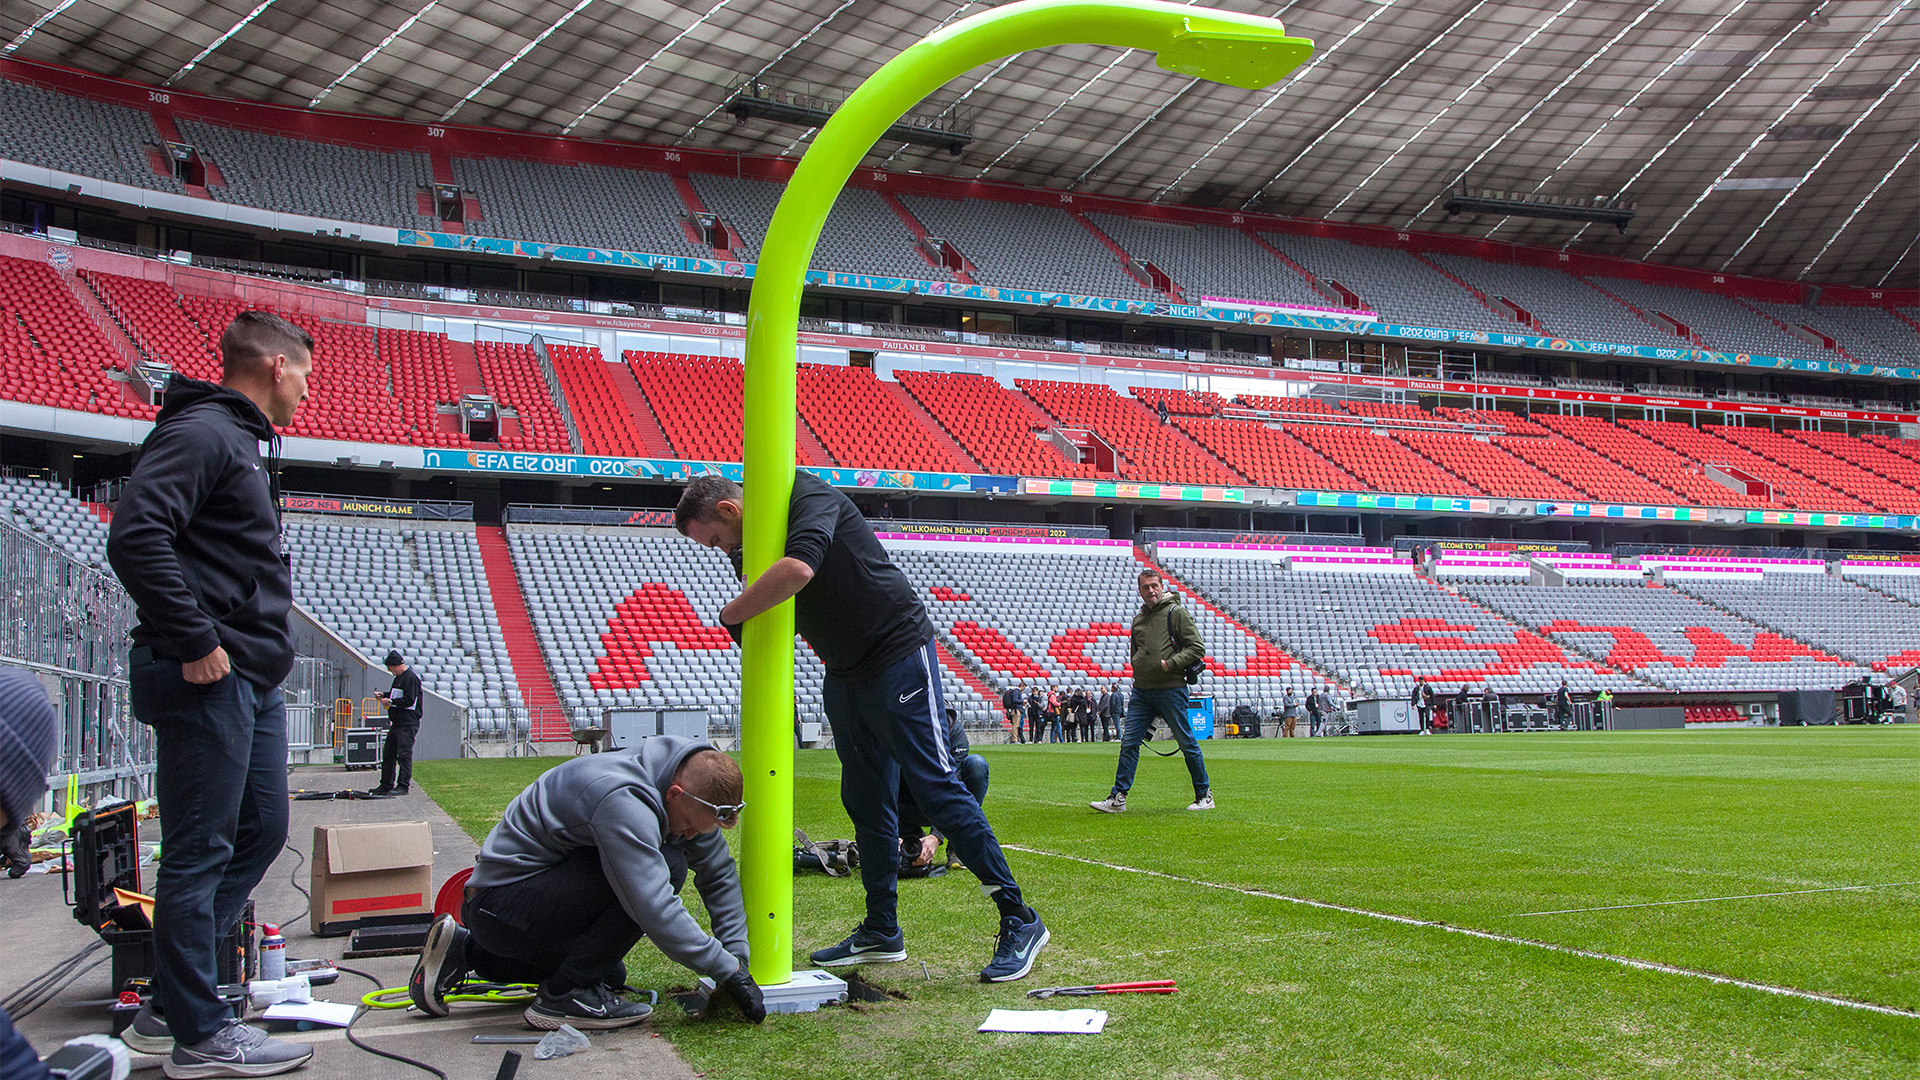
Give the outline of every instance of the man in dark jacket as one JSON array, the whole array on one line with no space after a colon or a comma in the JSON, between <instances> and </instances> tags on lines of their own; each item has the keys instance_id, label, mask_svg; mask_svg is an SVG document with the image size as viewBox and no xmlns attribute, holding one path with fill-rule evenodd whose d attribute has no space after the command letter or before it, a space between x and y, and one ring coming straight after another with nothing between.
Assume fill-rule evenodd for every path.
<instances>
[{"instance_id":1,"label":"man in dark jacket","mask_svg":"<svg viewBox=\"0 0 1920 1080\"><path fill-rule=\"evenodd\" d=\"M1132 624L1130 639L1134 687L1124 720L1116 777L1108 798L1088 804L1103 813L1123 813L1138 764L1139 748L1156 716L1167 722L1185 758L1195 794L1188 810L1210 810L1215 808L1203 756L1188 719L1189 698L1183 670L1205 657L1204 643L1191 616L1168 589L1157 570L1147 569L1138 574L1137 589L1143 603Z\"/></svg>"},{"instance_id":2,"label":"man in dark jacket","mask_svg":"<svg viewBox=\"0 0 1920 1080\"><path fill-rule=\"evenodd\" d=\"M1102 742L1112 741L1114 734L1120 727L1127 705L1126 697L1116 682L1110 684L1106 692L1100 699L1099 710Z\"/></svg>"},{"instance_id":3,"label":"man in dark jacket","mask_svg":"<svg viewBox=\"0 0 1920 1080\"><path fill-rule=\"evenodd\" d=\"M158 1009L143 1009L134 1026L149 1052L172 1043L168 1074L200 1077L271 1075L303 1065L313 1053L307 1045L276 1042L239 1022L217 994L218 944L284 845L288 825L286 720L280 685L292 668L291 577L280 534L276 426L288 425L307 394L313 339L297 327L272 313L253 311L238 314L221 337L222 382L219 386L175 376L115 511L108 541L109 562L138 608L129 666L131 708L136 719L154 729L163 851L155 883L153 986ZM258 448L263 441L273 448L263 467Z\"/></svg>"},{"instance_id":4,"label":"man in dark jacket","mask_svg":"<svg viewBox=\"0 0 1920 1080\"><path fill-rule=\"evenodd\" d=\"M1020 686L1016 684L1003 691L1002 700L1005 719L1010 727L1016 742L1024 742L1025 704L1025 696Z\"/></svg>"},{"instance_id":5,"label":"man in dark jacket","mask_svg":"<svg viewBox=\"0 0 1920 1080\"><path fill-rule=\"evenodd\" d=\"M391 650L383 662L395 680L388 692L389 725L383 748L380 785L369 793L376 796L404 795L409 793L412 768L413 746L418 733L422 713L423 695L421 679L397 650Z\"/></svg>"},{"instance_id":6,"label":"man in dark jacket","mask_svg":"<svg viewBox=\"0 0 1920 1080\"><path fill-rule=\"evenodd\" d=\"M1572 698L1569 686L1566 680L1562 679L1553 697L1555 720L1556 726L1565 729L1570 729L1572 722Z\"/></svg>"},{"instance_id":7,"label":"man in dark jacket","mask_svg":"<svg viewBox=\"0 0 1920 1080\"><path fill-rule=\"evenodd\" d=\"M703 741L662 736L645 739L635 750L573 758L548 771L513 800L483 843L464 900L461 925L444 915L433 924L408 987L414 1005L429 1016L447 1016L445 995L472 973L487 981L538 983L538 995L523 1016L536 1029L610 1029L640 1023L651 1008L618 997L627 975L625 957L644 935L671 960L714 979L753 1023L765 1018L762 994L747 972L747 924L738 875L721 829L732 827L742 809L739 765ZM690 871L710 917L711 935L696 922L678 896Z\"/></svg>"},{"instance_id":8,"label":"man in dark jacket","mask_svg":"<svg viewBox=\"0 0 1920 1080\"><path fill-rule=\"evenodd\" d=\"M1000 930L994 956L980 974L983 981L1008 981L1025 977L1050 938L1043 921L1024 900L986 817L962 781L945 737L944 706L932 625L916 593L849 498L807 471L797 471L789 500L786 554L746 586L719 614L730 629L793 598L795 628L824 664L823 700L842 767L841 795L863 852L892 851L898 843L898 789L904 784L929 822L941 831L1000 911ZM812 962L823 967L905 960L904 936L898 925L896 859L862 859L867 917L843 942L811 953ZM705 547L732 552L743 542L743 495L740 486L719 476L703 476L689 483L676 509L676 528Z\"/></svg>"}]
</instances>

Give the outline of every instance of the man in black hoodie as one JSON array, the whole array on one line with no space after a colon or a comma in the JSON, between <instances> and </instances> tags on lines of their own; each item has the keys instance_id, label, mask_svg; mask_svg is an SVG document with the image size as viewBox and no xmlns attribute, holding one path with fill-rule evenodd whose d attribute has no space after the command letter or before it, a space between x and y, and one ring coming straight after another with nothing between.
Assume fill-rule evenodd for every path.
<instances>
[{"instance_id":1,"label":"man in black hoodie","mask_svg":"<svg viewBox=\"0 0 1920 1080\"><path fill-rule=\"evenodd\" d=\"M285 710L280 687L295 658L290 628L291 574L283 549L277 501L277 425L287 425L306 396L314 343L308 334L274 314L249 310L236 317L221 338L222 382L219 386L176 376L115 512L108 543L109 562L139 609L129 667L131 709L154 732L163 852L154 889L155 1004L141 1009L127 1041L148 1053L171 1052L164 1069L169 1077L264 1076L296 1068L311 1058L311 1047L276 1042L238 1021L217 994L217 945L285 844L288 825ZM263 441L273 448L264 466L258 448Z\"/></svg>"},{"instance_id":2,"label":"man in black hoodie","mask_svg":"<svg viewBox=\"0 0 1920 1080\"><path fill-rule=\"evenodd\" d=\"M368 793L375 796L406 795L409 791L412 772L413 748L422 716L423 691L421 678L407 663L397 648L386 655L384 664L395 679L388 694L389 726L383 747L380 785Z\"/></svg>"}]
</instances>

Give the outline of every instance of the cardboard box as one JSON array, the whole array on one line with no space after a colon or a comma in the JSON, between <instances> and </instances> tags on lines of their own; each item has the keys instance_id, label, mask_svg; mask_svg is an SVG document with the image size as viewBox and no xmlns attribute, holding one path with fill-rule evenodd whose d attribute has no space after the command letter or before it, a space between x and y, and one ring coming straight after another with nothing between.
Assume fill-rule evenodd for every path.
<instances>
[{"instance_id":1,"label":"cardboard box","mask_svg":"<svg viewBox=\"0 0 1920 1080\"><path fill-rule=\"evenodd\" d=\"M433 900L432 879L433 850L430 827L425 821L341 825L316 826L314 832L311 881L312 905L310 924L315 935L330 936L352 932L363 916L431 913Z\"/></svg>"}]
</instances>

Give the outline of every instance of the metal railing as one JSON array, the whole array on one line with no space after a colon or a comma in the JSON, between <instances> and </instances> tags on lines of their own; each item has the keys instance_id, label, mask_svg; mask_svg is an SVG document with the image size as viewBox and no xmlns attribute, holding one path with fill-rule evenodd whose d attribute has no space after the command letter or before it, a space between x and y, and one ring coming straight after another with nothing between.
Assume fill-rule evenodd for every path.
<instances>
[{"instance_id":1,"label":"metal railing","mask_svg":"<svg viewBox=\"0 0 1920 1080\"><path fill-rule=\"evenodd\" d=\"M128 635L134 620L134 605L117 580L108 573L88 567L20 528L0 521L0 661L33 670L52 697L58 724L57 752L47 780L55 792L63 791L70 777L77 777L86 802L107 795L139 799L148 795L155 758L152 732L132 721L125 661Z\"/></svg>"}]
</instances>

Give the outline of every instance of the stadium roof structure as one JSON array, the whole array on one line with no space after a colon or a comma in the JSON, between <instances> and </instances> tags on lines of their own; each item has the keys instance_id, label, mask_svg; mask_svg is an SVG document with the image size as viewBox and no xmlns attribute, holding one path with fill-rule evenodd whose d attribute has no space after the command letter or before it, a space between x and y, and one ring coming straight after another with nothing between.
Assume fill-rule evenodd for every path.
<instances>
[{"instance_id":1,"label":"stadium roof structure","mask_svg":"<svg viewBox=\"0 0 1920 1080\"><path fill-rule=\"evenodd\" d=\"M1319 46L1310 61L1273 88L1252 92L1163 72L1148 55L1082 46L1019 55L968 73L914 112L934 128L963 119L971 138L959 153L910 142L881 143L868 166L1103 196L1468 235L1731 273L1854 285L1912 286L1920 265L1920 0L1221 0L1218 6L1275 16ZM797 158L810 130L727 111L742 85L800 89L817 100L843 93L922 35L992 5L947 0L910 4L839 0L8 0L0 9L3 54L201 94L405 120ZM1447 193L1460 186L1569 200L1622 196L1639 210L1625 236L1605 225L1493 214L1445 216Z\"/></svg>"}]
</instances>

